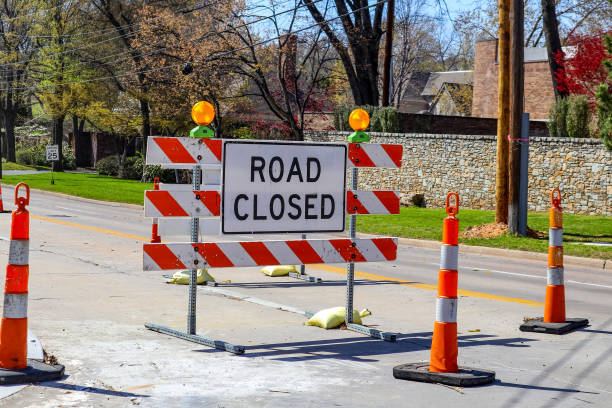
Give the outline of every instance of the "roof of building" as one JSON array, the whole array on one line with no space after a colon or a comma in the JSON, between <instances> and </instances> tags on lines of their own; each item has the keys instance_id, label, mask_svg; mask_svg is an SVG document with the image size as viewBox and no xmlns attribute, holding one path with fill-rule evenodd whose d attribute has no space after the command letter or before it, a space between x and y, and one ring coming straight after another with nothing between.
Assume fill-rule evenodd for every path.
<instances>
[{"instance_id":1,"label":"roof of building","mask_svg":"<svg viewBox=\"0 0 612 408\"><path fill-rule=\"evenodd\" d=\"M458 71L436 72L432 72L429 77L426 85L421 93L424 96L436 96L444 83L465 84L471 84L473 81L473 71L469 70L470 71Z\"/></svg>"},{"instance_id":2,"label":"roof of building","mask_svg":"<svg viewBox=\"0 0 612 408\"><path fill-rule=\"evenodd\" d=\"M471 114L473 85L470 82L469 84L463 83L450 83L446 82L442 84L439 93L447 92L454 104L456 108L461 114L469 116ZM464 87L468 87L467 92L461 92L466 88Z\"/></svg>"}]
</instances>

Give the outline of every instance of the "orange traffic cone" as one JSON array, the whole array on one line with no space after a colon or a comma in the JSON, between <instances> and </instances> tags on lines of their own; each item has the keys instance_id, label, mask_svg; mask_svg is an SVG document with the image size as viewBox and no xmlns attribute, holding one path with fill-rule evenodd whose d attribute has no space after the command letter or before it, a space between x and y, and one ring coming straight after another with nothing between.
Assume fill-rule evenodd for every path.
<instances>
[{"instance_id":1,"label":"orange traffic cone","mask_svg":"<svg viewBox=\"0 0 612 408\"><path fill-rule=\"evenodd\" d=\"M457 313L458 253L458 239L459 221L455 216L458 212L459 199L457 193L451 193L447 196L446 209L448 215L443 222L443 235L441 251L441 258L438 281L438 294L436 304L436 313L431 350L430 371L435 372L458 372L457 359L458 352L457 337ZM456 206L450 207L449 203L451 195L455 195Z\"/></svg>"},{"instance_id":2,"label":"orange traffic cone","mask_svg":"<svg viewBox=\"0 0 612 408\"><path fill-rule=\"evenodd\" d=\"M12 214L12 220L10 238L9 260L6 275L3 315L0 328L0 381L2 385L9 384L38 382L58 379L63 376L64 369L62 365L47 365L37 361L27 359L27 313L29 266L29 213L25 206L29 204L30 191L28 185L20 182L15 189L15 203L18 207ZM18 197L19 188L23 186L26 191L26 197Z\"/></svg>"},{"instance_id":3,"label":"orange traffic cone","mask_svg":"<svg viewBox=\"0 0 612 408\"><path fill-rule=\"evenodd\" d=\"M161 243L161 238L159 234L158 233L158 218L153 218L152 221L152 228L151 243ZM159 178L156 177L154 180L154 190L159 190Z\"/></svg>"},{"instance_id":4,"label":"orange traffic cone","mask_svg":"<svg viewBox=\"0 0 612 408\"><path fill-rule=\"evenodd\" d=\"M547 280L544 317L526 322L520 326L520 331L552 333L553 334L562 334L575 329L588 325L588 319L577 318L567 319L565 309L564 269L563 260L563 234L562 221L561 194L560 189L556 188L551 191L551 202L552 206L549 211L549 242L548 257Z\"/></svg>"},{"instance_id":5,"label":"orange traffic cone","mask_svg":"<svg viewBox=\"0 0 612 408\"><path fill-rule=\"evenodd\" d=\"M27 365L27 312L29 263L29 213L25 207L29 202L29 187L21 182L15 189L15 199L18 209L12 212L9 257L6 276L3 316L0 329L0 367L7 369L24 369ZM26 187L26 198L17 198L18 191L21 185Z\"/></svg>"},{"instance_id":6,"label":"orange traffic cone","mask_svg":"<svg viewBox=\"0 0 612 408\"><path fill-rule=\"evenodd\" d=\"M457 366L458 352L457 325L458 241L459 221L456 217L459 210L459 198L457 193L451 192L446 196L446 211L448 216L444 219L438 287L438 293L436 305L436 314L429 363L419 363L405 364L394 367L393 372L395 378L407 380L437 383L455 386L466 386L487 384L493 382L495 378L495 372ZM451 197L455 197L455 205L451 207L450 202Z\"/></svg>"}]
</instances>

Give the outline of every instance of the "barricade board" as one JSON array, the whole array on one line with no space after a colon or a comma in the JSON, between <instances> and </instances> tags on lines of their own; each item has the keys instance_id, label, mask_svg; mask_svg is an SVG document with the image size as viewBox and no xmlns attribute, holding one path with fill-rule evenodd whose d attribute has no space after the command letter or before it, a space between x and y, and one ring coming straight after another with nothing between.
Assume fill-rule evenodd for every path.
<instances>
[{"instance_id":1,"label":"barricade board","mask_svg":"<svg viewBox=\"0 0 612 408\"><path fill-rule=\"evenodd\" d=\"M167 168L190 168L194 165L200 165L208 169L219 170L221 165L223 148L224 144L232 141L220 139L204 139L180 137L172 137L150 136L148 140L147 147L146 164L157 164ZM401 168L403 149L402 145L368 143L341 143L347 146L347 167L358 167ZM242 143L258 143L258 141L246 141ZM298 144L298 142L286 142L293 144ZM334 144L332 143L320 143L324 144Z\"/></svg>"},{"instance_id":2,"label":"barricade board","mask_svg":"<svg viewBox=\"0 0 612 408\"><path fill-rule=\"evenodd\" d=\"M173 165L191 167L194 165L210 165L219 166L221 163L221 155L223 143L223 139L216 139L161 137L149 137L147 143L146 164Z\"/></svg>"},{"instance_id":3,"label":"barricade board","mask_svg":"<svg viewBox=\"0 0 612 408\"><path fill-rule=\"evenodd\" d=\"M212 268L265 266L272 265L334 263L391 261L396 259L397 247L397 238L383 238L325 239L273 241L218 242L151 244L143 244L143 263L145 271L188 269L194 269L206 265Z\"/></svg>"}]
</instances>

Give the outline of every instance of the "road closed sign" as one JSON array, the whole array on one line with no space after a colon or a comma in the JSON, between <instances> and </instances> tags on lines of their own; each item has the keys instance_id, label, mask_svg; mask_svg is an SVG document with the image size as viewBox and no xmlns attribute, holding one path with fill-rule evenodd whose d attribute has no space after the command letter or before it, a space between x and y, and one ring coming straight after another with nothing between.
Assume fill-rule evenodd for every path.
<instances>
[{"instance_id":1,"label":"road closed sign","mask_svg":"<svg viewBox=\"0 0 612 408\"><path fill-rule=\"evenodd\" d=\"M342 232L345 228L345 189L347 148L345 144L327 144L249 141L225 141L223 153L222 226L223 234L256 233L314 232Z\"/></svg>"}]
</instances>

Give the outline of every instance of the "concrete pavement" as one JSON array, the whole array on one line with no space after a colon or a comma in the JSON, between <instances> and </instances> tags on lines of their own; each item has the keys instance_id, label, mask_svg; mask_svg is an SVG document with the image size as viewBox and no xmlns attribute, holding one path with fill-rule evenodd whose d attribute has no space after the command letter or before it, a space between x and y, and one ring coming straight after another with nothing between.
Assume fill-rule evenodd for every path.
<instances>
[{"instance_id":1,"label":"concrete pavement","mask_svg":"<svg viewBox=\"0 0 612 408\"><path fill-rule=\"evenodd\" d=\"M151 406L159 407L210 406L303 406L392 407L436 405L467 407L543 407L606 406L612 394L612 364L610 340L612 333L612 275L598 268L566 267L567 317L589 317L592 326L562 337L518 332L522 318L542 315L547 266L540 261L460 253L459 363L497 371L498 382L490 386L460 389L394 380L391 369L394 365L428 360L434 317L439 250L401 245L396 262L358 264L354 306L374 312L364 322L373 327L400 333L398 343L387 343L344 330L324 330L304 325L304 315L280 310L273 304L286 305L298 310L315 310L345 304L344 265L309 265L307 273L324 278L322 284L310 284L289 278L268 278L254 268L210 270L218 281L232 280L218 288L198 287L198 333L247 346L244 356L236 356L148 331L142 325L147 321L185 329L187 308L187 287L166 284L160 273L142 272L142 243L150 234L150 223L138 208L32 193L29 323L47 350L66 366L67 377L62 381L31 386L1 401L0 406L14 407ZM11 215L0 216L0 236L7 239ZM0 254L8 254L8 241L0 239Z\"/></svg>"}]
</instances>

